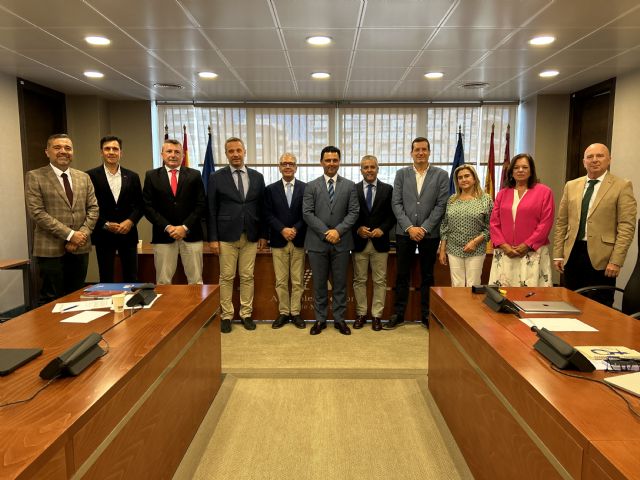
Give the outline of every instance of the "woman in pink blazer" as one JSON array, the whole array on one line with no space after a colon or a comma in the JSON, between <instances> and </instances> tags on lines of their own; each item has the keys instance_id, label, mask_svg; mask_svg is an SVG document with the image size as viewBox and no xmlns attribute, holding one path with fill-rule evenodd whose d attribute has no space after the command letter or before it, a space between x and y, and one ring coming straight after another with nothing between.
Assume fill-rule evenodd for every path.
<instances>
[{"instance_id":1,"label":"woman in pink blazer","mask_svg":"<svg viewBox=\"0 0 640 480\"><path fill-rule=\"evenodd\" d=\"M551 269L551 261L549 251L549 234L553 224L555 206L552 192L550 188L538 182L533 158L527 154L518 154L511 161L508 171L508 187L500 191L496 198L490 221L490 236L495 249L494 251L489 283L501 286L552 286Z\"/></svg>"}]
</instances>

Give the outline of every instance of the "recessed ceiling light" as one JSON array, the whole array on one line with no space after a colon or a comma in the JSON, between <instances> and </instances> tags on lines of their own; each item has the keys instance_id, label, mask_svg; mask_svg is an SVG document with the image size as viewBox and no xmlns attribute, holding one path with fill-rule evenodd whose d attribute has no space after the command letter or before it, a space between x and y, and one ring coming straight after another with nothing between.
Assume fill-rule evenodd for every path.
<instances>
[{"instance_id":1,"label":"recessed ceiling light","mask_svg":"<svg viewBox=\"0 0 640 480\"><path fill-rule=\"evenodd\" d=\"M86 42L92 45L101 45L99 46L109 45L111 42L108 38L100 36L88 36L84 38Z\"/></svg>"},{"instance_id":2,"label":"recessed ceiling light","mask_svg":"<svg viewBox=\"0 0 640 480\"><path fill-rule=\"evenodd\" d=\"M218 74L208 71L198 72L199 77L205 79L214 79L218 77Z\"/></svg>"},{"instance_id":3,"label":"recessed ceiling light","mask_svg":"<svg viewBox=\"0 0 640 480\"><path fill-rule=\"evenodd\" d=\"M559 73L559 71L555 70L545 70L547 71L540 72L539 75L540 77L547 78L554 77L558 75Z\"/></svg>"},{"instance_id":4,"label":"recessed ceiling light","mask_svg":"<svg viewBox=\"0 0 640 480\"><path fill-rule=\"evenodd\" d=\"M85 71L84 74L86 77L91 78L103 78L104 76L104 74L100 72L96 71Z\"/></svg>"},{"instance_id":5,"label":"recessed ceiling light","mask_svg":"<svg viewBox=\"0 0 640 480\"><path fill-rule=\"evenodd\" d=\"M443 77L445 75L441 72L429 72L424 74L424 77L428 79L439 79Z\"/></svg>"},{"instance_id":6,"label":"recessed ceiling light","mask_svg":"<svg viewBox=\"0 0 640 480\"><path fill-rule=\"evenodd\" d=\"M330 78L330 74L326 72L315 72L311 74L311 77L315 79L326 79Z\"/></svg>"},{"instance_id":7,"label":"recessed ceiling light","mask_svg":"<svg viewBox=\"0 0 640 480\"><path fill-rule=\"evenodd\" d=\"M331 37L325 36L311 36L313 37L308 37L306 40L309 44L318 46L327 45L331 43L332 41Z\"/></svg>"},{"instance_id":8,"label":"recessed ceiling light","mask_svg":"<svg viewBox=\"0 0 640 480\"><path fill-rule=\"evenodd\" d=\"M548 45L554 42L555 41L555 37L551 36L538 36L529 40L529 44L531 45L538 46Z\"/></svg>"}]
</instances>

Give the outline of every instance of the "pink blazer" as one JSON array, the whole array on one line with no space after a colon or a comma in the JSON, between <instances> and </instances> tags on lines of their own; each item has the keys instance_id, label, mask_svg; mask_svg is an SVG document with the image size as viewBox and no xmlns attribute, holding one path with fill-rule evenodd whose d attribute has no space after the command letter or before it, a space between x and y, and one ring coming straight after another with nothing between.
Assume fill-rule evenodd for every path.
<instances>
[{"instance_id":1,"label":"pink blazer","mask_svg":"<svg viewBox=\"0 0 640 480\"><path fill-rule=\"evenodd\" d=\"M536 251L542 246L549 244L549 234L553 225L554 213L555 208L552 190L545 185L538 183L529 189L518 205L515 224L513 223L512 208L515 188L507 188L500 191L496 198L490 221L490 236L494 247L498 247L504 243L514 246L524 243Z\"/></svg>"}]
</instances>

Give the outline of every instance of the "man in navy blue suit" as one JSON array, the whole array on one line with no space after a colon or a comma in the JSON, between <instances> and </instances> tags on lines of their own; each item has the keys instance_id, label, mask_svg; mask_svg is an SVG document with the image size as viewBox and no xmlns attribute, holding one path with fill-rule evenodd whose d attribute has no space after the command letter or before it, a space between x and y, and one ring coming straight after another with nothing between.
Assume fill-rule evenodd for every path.
<instances>
[{"instance_id":1,"label":"man in navy blue suit","mask_svg":"<svg viewBox=\"0 0 640 480\"><path fill-rule=\"evenodd\" d=\"M137 282L137 249L138 237L137 224L143 214L142 188L138 174L121 166L122 140L116 136L106 136L99 140L103 164L87 171L93 184L99 208L99 217L91 237L96 249L100 283L114 283L114 264L116 251L120 259L122 270L122 282Z\"/></svg>"},{"instance_id":2,"label":"man in navy blue suit","mask_svg":"<svg viewBox=\"0 0 640 480\"><path fill-rule=\"evenodd\" d=\"M279 159L279 168L282 179L266 187L265 194L265 215L269 230L269 240L271 249L276 281L276 292L279 303L279 315L272 325L274 329L280 328L290 321L298 328L305 328L305 323L301 316L301 300L304 289L304 266L305 262L304 243L306 231L306 225L302 217L302 202L306 183L295 179L295 174L297 170L297 158L291 153L284 153ZM291 282L291 293L289 293L289 282Z\"/></svg>"},{"instance_id":3,"label":"man in navy blue suit","mask_svg":"<svg viewBox=\"0 0 640 480\"><path fill-rule=\"evenodd\" d=\"M252 317L254 290L254 268L257 249L265 249L267 245L266 224L263 219L264 197L265 184L262 174L245 166L246 149L243 140L232 136L225 143L225 152L229 165L210 175L208 182L208 191L209 219L208 226L210 247L213 253L219 255L220 274L221 332L229 334L234 316L234 307L232 302L233 286L237 268L240 279L240 317L245 329L254 331L256 327Z\"/></svg>"}]
</instances>

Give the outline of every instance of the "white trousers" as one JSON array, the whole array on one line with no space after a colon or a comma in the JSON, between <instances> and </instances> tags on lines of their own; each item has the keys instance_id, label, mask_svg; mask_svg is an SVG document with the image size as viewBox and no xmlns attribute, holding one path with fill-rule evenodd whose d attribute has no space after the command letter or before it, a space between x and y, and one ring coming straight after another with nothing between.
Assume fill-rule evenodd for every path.
<instances>
[{"instance_id":1,"label":"white trousers","mask_svg":"<svg viewBox=\"0 0 640 480\"><path fill-rule=\"evenodd\" d=\"M481 284L481 277L484 260L486 255L473 256L469 257L460 257L454 256L447 254L451 278L451 283L453 287L468 287Z\"/></svg>"}]
</instances>

